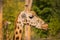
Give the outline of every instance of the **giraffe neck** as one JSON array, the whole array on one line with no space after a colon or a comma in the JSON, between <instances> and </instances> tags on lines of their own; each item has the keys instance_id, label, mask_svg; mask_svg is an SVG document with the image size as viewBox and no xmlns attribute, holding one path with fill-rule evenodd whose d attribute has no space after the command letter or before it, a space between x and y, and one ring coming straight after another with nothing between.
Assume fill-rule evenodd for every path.
<instances>
[{"instance_id":1,"label":"giraffe neck","mask_svg":"<svg viewBox=\"0 0 60 40\"><path fill-rule=\"evenodd\" d=\"M16 21L16 24L14 34L14 40L22 40L23 28L21 21L19 20L22 20L18 17Z\"/></svg>"}]
</instances>

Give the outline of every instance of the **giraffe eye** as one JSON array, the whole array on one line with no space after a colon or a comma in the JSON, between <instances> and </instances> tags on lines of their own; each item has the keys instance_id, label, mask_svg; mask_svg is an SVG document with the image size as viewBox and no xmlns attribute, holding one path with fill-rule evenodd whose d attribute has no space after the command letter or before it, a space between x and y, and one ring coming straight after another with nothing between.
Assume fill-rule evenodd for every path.
<instances>
[{"instance_id":1,"label":"giraffe eye","mask_svg":"<svg viewBox=\"0 0 60 40\"><path fill-rule=\"evenodd\" d=\"M29 16L30 20L31 19L35 16L31 15L33 16Z\"/></svg>"}]
</instances>

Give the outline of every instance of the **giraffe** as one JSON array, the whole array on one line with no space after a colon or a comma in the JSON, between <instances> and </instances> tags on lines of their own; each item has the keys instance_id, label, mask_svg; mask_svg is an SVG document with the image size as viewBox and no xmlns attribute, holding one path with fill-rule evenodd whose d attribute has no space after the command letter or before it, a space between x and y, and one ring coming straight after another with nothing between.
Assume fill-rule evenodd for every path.
<instances>
[{"instance_id":1,"label":"giraffe","mask_svg":"<svg viewBox=\"0 0 60 40\"><path fill-rule=\"evenodd\" d=\"M24 40L31 40L30 37L31 29L30 31L31 27L32 26L33 26L39 29L43 29L47 30L48 26L48 24L44 22L41 18L38 17L34 11L31 11L32 0L24 0L26 1L25 6L25 10L20 13L17 18L16 22L15 26L16 24L14 34L14 40L22 40L23 28L25 25L25 36Z\"/></svg>"}]
</instances>

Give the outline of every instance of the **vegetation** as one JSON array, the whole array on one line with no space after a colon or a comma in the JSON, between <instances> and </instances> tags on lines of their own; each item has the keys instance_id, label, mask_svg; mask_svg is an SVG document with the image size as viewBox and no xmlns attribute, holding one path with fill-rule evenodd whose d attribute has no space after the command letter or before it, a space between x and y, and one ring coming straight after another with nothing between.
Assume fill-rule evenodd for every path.
<instances>
[{"instance_id":1,"label":"vegetation","mask_svg":"<svg viewBox=\"0 0 60 40\"><path fill-rule=\"evenodd\" d=\"M39 17L43 19L47 24L48 22L49 28L47 31L37 29L33 27L32 28L33 32L32 30L32 40L38 40L36 39L42 38L50 38L48 37L52 38L56 37L54 38L60 38L58 35L60 35L60 0L37 0L39 1L35 0L33 1L33 5L32 10L34 10ZM17 0L4 0L3 3L3 20L6 20L12 23L8 25L9 36L10 35L12 36L10 38L12 38L13 31L14 29L14 24L15 20L20 12L24 9L24 0L23 1ZM3 28L4 28L4 33L6 30L5 29L5 25ZM6 35L5 32L4 34ZM58 40L60 39L55 39ZM51 38L51 40L52 40L52 39ZM35 38L35 39L34 39L34 38Z\"/></svg>"}]
</instances>

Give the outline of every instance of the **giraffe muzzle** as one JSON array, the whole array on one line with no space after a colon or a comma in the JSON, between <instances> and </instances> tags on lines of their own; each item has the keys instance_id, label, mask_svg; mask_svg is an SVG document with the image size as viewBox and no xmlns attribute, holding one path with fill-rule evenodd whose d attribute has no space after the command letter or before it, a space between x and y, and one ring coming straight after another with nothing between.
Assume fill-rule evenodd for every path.
<instances>
[{"instance_id":1,"label":"giraffe muzzle","mask_svg":"<svg viewBox=\"0 0 60 40\"><path fill-rule=\"evenodd\" d=\"M46 23L44 24L42 24L42 28L43 30L47 30L48 28L48 24Z\"/></svg>"}]
</instances>

